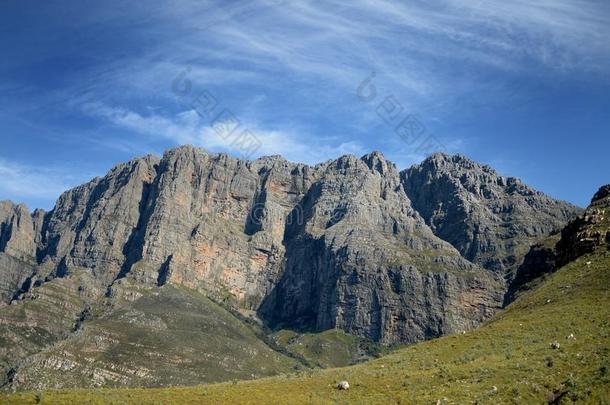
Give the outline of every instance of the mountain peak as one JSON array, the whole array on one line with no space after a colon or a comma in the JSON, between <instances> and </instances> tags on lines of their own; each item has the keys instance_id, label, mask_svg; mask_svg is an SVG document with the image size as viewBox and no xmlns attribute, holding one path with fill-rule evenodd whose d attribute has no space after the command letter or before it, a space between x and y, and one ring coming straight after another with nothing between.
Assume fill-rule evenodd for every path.
<instances>
[{"instance_id":1,"label":"mountain peak","mask_svg":"<svg viewBox=\"0 0 610 405\"><path fill-rule=\"evenodd\" d=\"M462 154L450 154L442 152L436 152L425 159L419 166L430 166L438 168L444 168L448 170L480 170L484 172L496 175L497 173L490 166L476 162L467 156Z\"/></svg>"},{"instance_id":2,"label":"mountain peak","mask_svg":"<svg viewBox=\"0 0 610 405\"><path fill-rule=\"evenodd\" d=\"M519 240L519 235L525 234L531 237L543 236L563 227L565 223L580 212L578 208L564 202L553 199L529 187L516 178L502 176L489 166L480 164L463 155L450 155L438 153L401 173L404 188L417 211L421 214L437 235L453 244L466 258L486 268L502 272L511 271L518 265L519 249L528 249L529 240ZM524 217L529 219L527 223L519 220Z\"/></svg>"},{"instance_id":3,"label":"mountain peak","mask_svg":"<svg viewBox=\"0 0 610 405\"><path fill-rule=\"evenodd\" d=\"M395 169L395 165L391 162L386 159L382 152L376 150L372 152L361 157L361 160L372 170L378 171L380 174L384 174L391 168Z\"/></svg>"},{"instance_id":4,"label":"mountain peak","mask_svg":"<svg viewBox=\"0 0 610 405\"><path fill-rule=\"evenodd\" d=\"M569 206L536 194L523 194L519 186L461 155L435 154L424 163L401 173L377 150L363 156L346 155L311 168L291 163L276 154L251 161L187 145L168 150L161 158L150 156L131 160L110 170L106 175L63 193L51 212L31 214L0 202L0 305L8 303L25 325L38 319L29 306L56 299L58 287L69 294L69 308L62 304L43 305L55 309L41 329L54 339L62 339L84 321L83 316L102 302L124 305L169 293L173 287L201 293L236 308L255 312L268 326L320 331L334 328L382 343L412 342L472 328L489 318L501 307L505 288L500 273L518 262L528 243L562 225L573 212ZM0 341L11 339L17 348L30 343L29 330L18 336L5 327L7 335L0 329ZM24 360L21 351L13 351L3 365L5 375ZM136 375L130 363L121 359L112 369L125 368L130 376ZM18 371L39 370L55 373L51 362ZM18 378L15 386L35 382L31 377ZM0 312L0 323L10 322L11 317ZM95 367L105 371L109 364L96 361ZM119 336L115 339L126 346L130 339ZM32 348L32 353L46 350L44 344ZM142 322L155 326L157 321L137 318ZM224 367L215 362L208 367Z\"/></svg>"},{"instance_id":5,"label":"mountain peak","mask_svg":"<svg viewBox=\"0 0 610 405\"><path fill-rule=\"evenodd\" d=\"M608 184L601 187L600 188L596 193L592 199L591 204L599 203L600 202L605 199L609 199L610 197L610 184Z\"/></svg>"}]
</instances>

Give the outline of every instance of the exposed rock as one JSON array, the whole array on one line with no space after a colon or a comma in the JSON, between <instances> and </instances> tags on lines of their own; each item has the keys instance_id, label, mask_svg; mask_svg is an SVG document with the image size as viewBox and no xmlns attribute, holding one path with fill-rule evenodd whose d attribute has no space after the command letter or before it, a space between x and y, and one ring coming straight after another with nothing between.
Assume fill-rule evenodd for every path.
<instances>
[{"instance_id":1,"label":"exposed rock","mask_svg":"<svg viewBox=\"0 0 610 405\"><path fill-rule=\"evenodd\" d=\"M335 328L383 343L411 342L474 328L501 308L505 286L499 273L517 264L527 244L544 236L575 212L575 208L547 197L464 158L438 155L401 175L378 151L362 157L348 156L314 166L290 163L278 156L247 161L185 145L166 152L162 158L147 156L116 166L107 175L63 193L52 212L35 211L31 216L24 207L6 203L0 207L0 293L4 301L11 301L0 314L0 340L14 342L0 351L7 384L18 384L10 378L22 379L20 386L39 388L32 382L48 369L87 374L89 379L99 385L119 385L139 381L156 382L146 364L114 370L109 364L93 366L52 351L58 342L80 342L103 352L126 336L99 340L87 335L86 329L100 313L115 317L122 308L131 308L173 287L197 291L230 308L256 311L268 326L320 331ZM136 308L117 317L117 324L152 330L157 338L172 330L171 317L164 318ZM17 364L33 366L8 373ZM216 364L228 369L228 360L220 359ZM65 381L57 379L54 386L60 387Z\"/></svg>"},{"instance_id":2,"label":"exposed rock","mask_svg":"<svg viewBox=\"0 0 610 405\"><path fill-rule=\"evenodd\" d=\"M337 388L340 390L348 390L350 387L349 383L346 381L341 381L337 384Z\"/></svg>"},{"instance_id":3,"label":"exposed rock","mask_svg":"<svg viewBox=\"0 0 610 405\"><path fill-rule=\"evenodd\" d=\"M557 268L557 263L558 257L555 246L562 235L558 233L548 237L544 242L535 244L526 255L522 263L517 270L513 279L510 284L505 297L505 306L512 302L519 296L526 291L533 289L540 282L543 275L553 273Z\"/></svg>"},{"instance_id":4,"label":"exposed rock","mask_svg":"<svg viewBox=\"0 0 610 405\"><path fill-rule=\"evenodd\" d=\"M36 253L34 226L28 209L24 204L16 205L9 201L0 201L0 251L12 256L17 259L30 262L35 261Z\"/></svg>"},{"instance_id":5,"label":"exposed rock","mask_svg":"<svg viewBox=\"0 0 610 405\"><path fill-rule=\"evenodd\" d=\"M36 263L36 231L33 220L24 204L16 205L8 201L0 201L0 305L10 301L32 274ZM37 226L39 225L39 221L42 211L38 211L35 217Z\"/></svg>"},{"instance_id":6,"label":"exposed rock","mask_svg":"<svg viewBox=\"0 0 610 405\"><path fill-rule=\"evenodd\" d=\"M5 253L0 253L0 307L4 304L8 303L23 289L28 289L30 282L29 280L31 276L35 271L35 266L29 262L23 261Z\"/></svg>"},{"instance_id":7,"label":"exposed rock","mask_svg":"<svg viewBox=\"0 0 610 405\"><path fill-rule=\"evenodd\" d=\"M452 331L454 327L469 328L490 315L496 309L497 283L459 255L451 246L436 237L413 208L403 189L396 167L377 152L359 158L348 156L313 167L289 163L281 157L269 157L249 162L187 146L168 151L161 160L148 156L116 167L106 176L64 193L48 217L35 215L40 235L31 237L39 244L39 279L64 276L75 269L87 269L111 295L119 295L124 277L136 283L151 286L175 283L202 291L240 306L255 309L266 299L260 312L271 325L284 324L284 318L313 329L340 327L357 334L383 341L414 341ZM419 301L423 292L429 292L428 305ZM295 284L304 287L295 295L291 294ZM463 300L472 301L469 307L461 308ZM464 169L476 169L476 164L468 163ZM423 312L415 308L421 305L430 306Z\"/></svg>"},{"instance_id":8,"label":"exposed rock","mask_svg":"<svg viewBox=\"0 0 610 405\"><path fill-rule=\"evenodd\" d=\"M149 200L144 211L145 220L138 236L139 251L133 256L132 264L125 265L126 276L149 280L156 279L158 284L174 283L207 292L221 300L229 299L238 305L255 309L272 287L282 271L285 248L283 243L285 223L289 214L310 183L315 170L307 166L292 164L279 157L269 157L250 162L236 159L225 154L212 154L198 148L182 147L167 152L159 164L157 180L151 190Z\"/></svg>"},{"instance_id":9,"label":"exposed rock","mask_svg":"<svg viewBox=\"0 0 610 405\"><path fill-rule=\"evenodd\" d=\"M591 203L592 205L599 204L605 205L608 206L608 200L610 200L610 184L608 184L601 187L600 188L593 197Z\"/></svg>"},{"instance_id":10,"label":"exposed rock","mask_svg":"<svg viewBox=\"0 0 610 405\"><path fill-rule=\"evenodd\" d=\"M580 209L570 204L553 199L527 186L515 178L501 176L488 166L478 164L467 158L459 155L451 156L439 153L430 157L423 162L402 172L402 181L415 209L422 215L435 234L455 246L464 257L486 268L503 274L514 271L521 263L530 246L552 233L563 228L568 221L580 213Z\"/></svg>"},{"instance_id":11,"label":"exposed rock","mask_svg":"<svg viewBox=\"0 0 610 405\"><path fill-rule=\"evenodd\" d=\"M590 253L602 246L610 246L610 201L610 185L605 185L597 192L583 215L572 221L561 233L561 239L556 246L558 257L558 266L560 267L572 261L585 254Z\"/></svg>"},{"instance_id":12,"label":"exposed rock","mask_svg":"<svg viewBox=\"0 0 610 405\"><path fill-rule=\"evenodd\" d=\"M610 232L610 219L608 215L610 211L610 185L602 186L595 195L590 205L583 214L572 221L558 234L548 238L543 243L534 245L526 256L524 261L517 271L515 276L509 287L505 300L506 305L515 300L521 292L528 290L534 287L541 281L541 277L552 272L588 253L593 253L596 249L606 246L610 246L610 242L606 237ZM584 264L588 266L592 263L588 261Z\"/></svg>"},{"instance_id":13,"label":"exposed rock","mask_svg":"<svg viewBox=\"0 0 610 405\"><path fill-rule=\"evenodd\" d=\"M381 342L412 342L459 330L470 329L491 315L498 307L502 288L499 282L482 270L462 258L452 246L437 238L413 209L402 188L397 170L377 153L360 158L345 156L327 165L318 180L314 182L299 204L301 211L291 213L291 223L285 230L286 268L278 284L262 305L260 313L272 326L314 330L337 328ZM293 220L296 215L302 215L302 220Z\"/></svg>"},{"instance_id":14,"label":"exposed rock","mask_svg":"<svg viewBox=\"0 0 610 405\"><path fill-rule=\"evenodd\" d=\"M90 270L101 285L107 286L120 274L133 249L139 248L132 243L142 225L142 214L147 202L151 185L156 177L156 167L160 160L153 156L146 156L115 167L104 178L97 178L86 184L63 193L50 215L42 236L43 248L41 269L60 275L64 275L74 268L85 268Z\"/></svg>"}]
</instances>

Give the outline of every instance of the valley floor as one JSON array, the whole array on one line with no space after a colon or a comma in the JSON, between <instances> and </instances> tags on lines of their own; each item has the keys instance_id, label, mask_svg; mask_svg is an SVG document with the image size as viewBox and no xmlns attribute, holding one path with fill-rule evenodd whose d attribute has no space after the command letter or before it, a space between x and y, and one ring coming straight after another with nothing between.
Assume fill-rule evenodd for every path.
<instances>
[{"instance_id":1,"label":"valley floor","mask_svg":"<svg viewBox=\"0 0 610 405\"><path fill-rule=\"evenodd\" d=\"M602 251L578 259L547 278L539 288L527 294L478 330L463 334L448 336L414 345L373 361L350 367L310 371L256 380L182 388L142 389L105 389L32 392L0 396L0 403L16 404L20 403L139 404L145 403L166 404L195 403L259 404L263 403L284 404L298 403L411 404L491 404L506 403L527 404L584 402L610 404L610 252ZM336 383L347 379L351 388L346 391L337 390Z\"/></svg>"}]
</instances>

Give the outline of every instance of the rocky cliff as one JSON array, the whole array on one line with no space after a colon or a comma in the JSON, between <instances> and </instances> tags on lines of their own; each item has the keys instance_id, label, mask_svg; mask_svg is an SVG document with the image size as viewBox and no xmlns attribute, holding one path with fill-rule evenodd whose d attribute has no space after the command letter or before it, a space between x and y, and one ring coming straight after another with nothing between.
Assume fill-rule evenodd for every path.
<instances>
[{"instance_id":1,"label":"rocky cliff","mask_svg":"<svg viewBox=\"0 0 610 405\"><path fill-rule=\"evenodd\" d=\"M518 269L514 279L510 284L505 300L507 304L515 300L520 294L531 289L541 282L543 277L556 271L560 268L584 255L591 253L603 247L610 248L610 185L605 185L595 194L589 206L581 215L574 219L558 233L549 237L542 243L532 246L525 259Z\"/></svg>"},{"instance_id":2,"label":"rocky cliff","mask_svg":"<svg viewBox=\"0 0 610 405\"><path fill-rule=\"evenodd\" d=\"M412 167L402 173L402 181L415 209L419 212L436 235L452 244L467 259L499 274L510 275L521 263L530 246L552 233L561 230L569 220L583 211L568 203L556 200L526 185L516 178L501 176L489 166L479 164L461 155L451 156L439 153L431 156L420 164Z\"/></svg>"},{"instance_id":3,"label":"rocky cliff","mask_svg":"<svg viewBox=\"0 0 610 405\"><path fill-rule=\"evenodd\" d=\"M360 158L346 156L319 168L319 174L290 216L284 239L287 253L285 269L280 280L261 308L260 314L274 326L308 328L316 331L335 328L383 342L412 342L473 327L491 315L498 307L499 294L502 288L498 280L460 256L452 246L436 237L413 208L401 185L399 172L377 152Z\"/></svg>"},{"instance_id":4,"label":"rocky cliff","mask_svg":"<svg viewBox=\"0 0 610 405\"><path fill-rule=\"evenodd\" d=\"M9 201L0 201L0 304L9 302L33 273L36 264L37 246L39 242L44 214L43 210L37 210L31 215L25 205L16 205Z\"/></svg>"},{"instance_id":5,"label":"rocky cliff","mask_svg":"<svg viewBox=\"0 0 610 405\"><path fill-rule=\"evenodd\" d=\"M291 163L278 156L244 162L224 154L212 154L190 146L168 151L161 159L149 156L117 166L105 176L64 193L44 221L38 245L39 266L32 280L41 282L85 269L96 283L111 296L119 296L125 283L154 286L170 283L186 286L243 308L258 310L263 319L272 326L287 325L321 331L336 327L383 342L414 341L472 327L495 312L501 289L497 280L460 256L451 245L435 236L411 204L402 186L399 171L378 152L359 158L350 155L313 167ZM33 249L34 231L30 233L24 248ZM28 229L33 229L28 213Z\"/></svg>"},{"instance_id":6,"label":"rocky cliff","mask_svg":"<svg viewBox=\"0 0 610 405\"><path fill-rule=\"evenodd\" d=\"M558 256L558 265L562 266L585 254L593 252L597 247L610 245L610 184L600 188L593 198L589 206L582 215L570 222L568 226L562 230L561 238L556 247Z\"/></svg>"},{"instance_id":7,"label":"rocky cliff","mask_svg":"<svg viewBox=\"0 0 610 405\"><path fill-rule=\"evenodd\" d=\"M105 176L63 193L52 212L35 211L31 216L25 207L7 203L0 204L0 293L6 309L0 314L0 339L11 343L0 351L0 361L10 386L28 386L26 375L37 375L53 365L53 348L68 338L88 347L96 346L96 333L86 332L102 319L115 319L118 311L129 311L166 286L201 293L230 310L255 315L270 328L288 328L304 331L320 331L335 328L382 343L413 342L475 327L500 309L506 287L502 272L517 265L531 243L544 237L578 211L575 207L552 199L523 185L517 179L506 178L465 158L437 155L402 173L378 151L359 158L350 155L314 166L290 163L278 155L249 161L186 146L167 151L162 158L147 156L116 166ZM140 371L109 357L103 366L75 365L76 369L101 373L113 364L125 372L114 380L129 385ZM108 350L125 343L115 334ZM149 379L160 384L167 380L157 375ZM220 359L216 367L230 367ZM67 354L72 344L61 344Z\"/></svg>"}]
</instances>

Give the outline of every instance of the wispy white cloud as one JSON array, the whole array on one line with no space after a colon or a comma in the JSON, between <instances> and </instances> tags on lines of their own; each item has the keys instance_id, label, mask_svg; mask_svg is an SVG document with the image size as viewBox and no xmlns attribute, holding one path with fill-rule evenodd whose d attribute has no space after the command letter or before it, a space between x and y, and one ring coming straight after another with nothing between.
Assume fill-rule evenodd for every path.
<instances>
[{"instance_id":1,"label":"wispy white cloud","mask_svg":"<svg viewBox=\"0 0 610 405\"><path fill-rule=\"evenodd\" d=\"M406 108L419 114L430 113L429 104L437 108L433 120L463 105L463 100L514 97L514 85L502 85L500 77L492 83L481 82L477 69L493 69L546 80L561 80L561 74L606 74L610 60L610 6L598 1L548 0L506 2L498 0L440 0L429 2L403 2L387 0L330 0L323 2L314 1L196 2L188 1L160 3L149 12L158 24L141 28L146 34L154 28L155 42L144 51L98 67L94 82L81 96L72 98L73 105L93 100L112 105L124 105L141 112L140 100L157 100L159 104L176 102L168 88L175 75L187 66L191 66L191 80L199 85L218 88L238 109L250 108L253 122L264 121L279 111L269 111L270 105L297 89L298 107L289 112L289 116L299 120L308 115L313 119L329 112L320 109L321 104L333 105L333 112L348 112L352 115L350 126L366 128L371 124L370 109L356 103L345 104L363 77L373 70L377 72L378 84L399 97ZM257 107L248 101L262 87L271 95L269 103ZM135 117L127 115L115 118L127 126ZM468 66L461 70L456 78L456 66ZM178 140L184 135L172 134L171 139ZM148 118L149 125L156 125L152 116Z\"/></svg>"},{"instance_id":2,"label":"wispy white cloud","mask_svg":"<svg viewBox=\"0 0 610 405\"><path fill-rule=\"evenodd\" d=\"M34 199L39 201L46 202L47 209L51 204L64 191L85 181L93 176L68 166L39 166L26 164L6 159L0 158L0 193L16 201L21 201Z\"/></svg>"},{"instance_id":3,"label":"wispy white cloud","mask_svg":"<svg viewBox=\"0 0 610 405\"><path fill-rule=\"evenodd\" d=\"M180 55L184 58L199 56L204 43L207 57L241 66L246 62L252 72L282 68L303 75L313 76L352 86L362 70L373 67L391 77L397 85L423 94L431 86L441 85L428 70L428 60L423 60L422 56L439 60L479 63L506 69L531 69L532 60L547 69L599 70L599 61L608 61L610 49L606 40L610 31L610 7L602 2L563 0L514 1L486 0L448 0L428 2L402 2L386 0L325 1L286 1L275 7L260 7L261 3L247 2L226 6L218 4L213 13L204 13L195 3L182 3L192 11L180 21L190 27L206 25L208 29L195 31L171 43L171 49L162 44L155 56ZM218 78L230 77L219 72Z\"/></svg>"},{"instance_id":4,"label":"wispy white cloud","mask_svg":"<svg viewBox=\"0 0 610 405\"><path fill-rule=\"evenodd\" d=\"M245 152L235 140L237 133L247 129L256 137L260 144L253 154L244 157L254 157L279 154L292 161L314 164L345 154L362 154L366 153L366 148L358 142L343 140L337 137L316 138L314 143L312 138L305 135L276 130L266 130L258 128L256 124L243 124L235 134L227 134L211 126L193 110L187 110L174 116L163 115L159 113L140 114L125 108L110 107L99 103L89 103L84 106L84 111L94 116L107 120L117 126L154 139L165 139L176 145L183 144L191 144L215 151L227 151L239 156Z\"/></svg>"},{"instance_id":5,"label":"wispy white cloud","mask_svg":"<svg viewBox=\"0 0 610 405\"><path fill-rule=\"evenodd\" d=\"M408 113L417 115L451 152L465 152L464 139L454 138L450 131L457 126L460 136L476 129L483 109L529 105L536 98L538 83L542 93L551 88L601 88L608 85L610 53L610 2L601 0L324 0L267 0L237 1L161 0L150 3L121 3L111 0L96 3L73 2L69 8L43 3L21 14L31 19L16 21L0 39L6 56L0 64L0 91L10 95L0 102L3 130L35 135L46 142L35 153L45 155L49 144L62 151L72 141L96 144L88 151L94 159L109 164L122 157L161 150L173 144L191 143L214 150L240 153L171 93L171 81L187 66L191 67L190 78L198 89L209 89L231 108L262 143L256 154L281 154L294 161L314 163L345 153L361 154L378 148L403 167L423 159L423 154L405 143L376 115L376 107L385 96L394 95ZM62 170L9 164L2 166L0 189L11 195L51 195L74 183ZM355 95L358 84L373 70L380 98L364 104Z\"/></svg>"}]
</instances>

